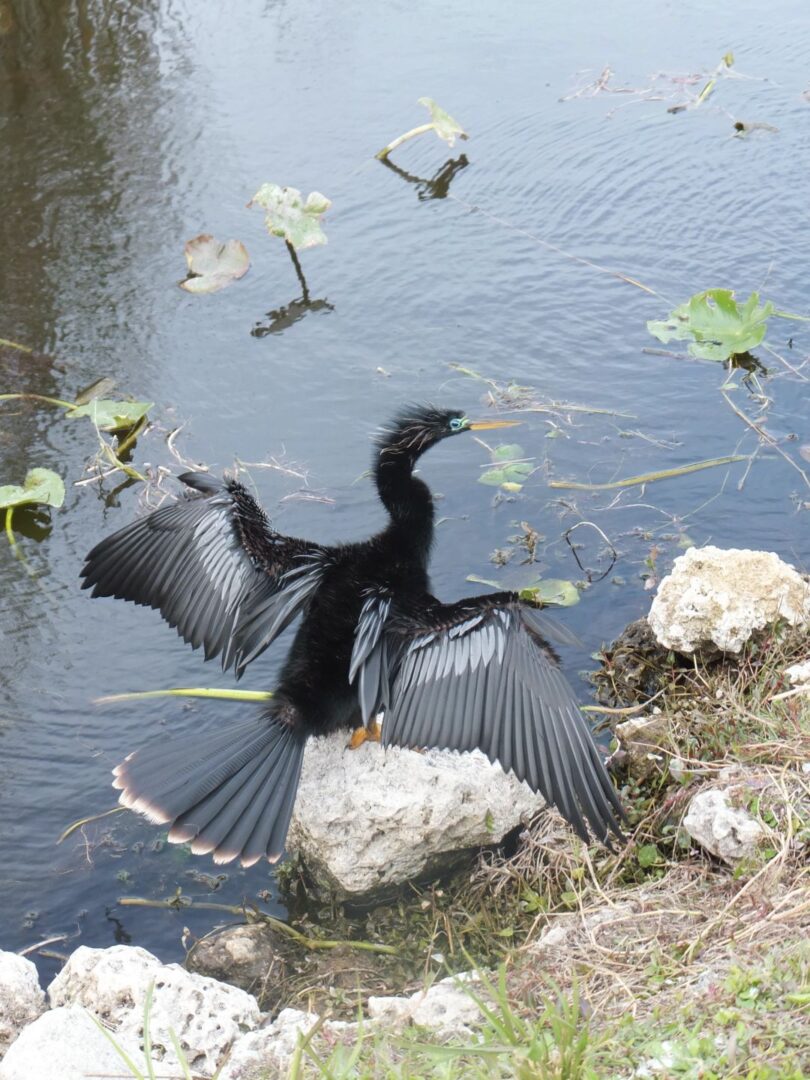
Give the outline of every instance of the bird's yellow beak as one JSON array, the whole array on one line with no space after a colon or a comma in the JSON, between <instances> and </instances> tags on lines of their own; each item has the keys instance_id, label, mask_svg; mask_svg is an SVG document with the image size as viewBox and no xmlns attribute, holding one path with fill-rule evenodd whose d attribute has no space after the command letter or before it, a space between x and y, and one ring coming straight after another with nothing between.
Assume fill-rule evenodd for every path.
<instances>
[{"instance_id":1,"label":"bird's yellow beak","mask_svg":"<svg viewBox=\"0 0 810 1080\"><path fill-rule=\"evenodd\" d=\"M486 420L482 421L470 421L467 426L467 430L473 430L477 431L517 426L521 423L520 421L506 420Z\"/></svg>"}]
</instances>

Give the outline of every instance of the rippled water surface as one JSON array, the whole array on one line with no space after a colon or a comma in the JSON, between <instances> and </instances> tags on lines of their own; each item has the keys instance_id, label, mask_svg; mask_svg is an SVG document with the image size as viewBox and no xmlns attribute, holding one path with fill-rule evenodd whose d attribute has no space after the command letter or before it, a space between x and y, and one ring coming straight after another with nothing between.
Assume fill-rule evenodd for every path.
<instances>
[{"instance_id":1,"label":"rippled water surface","mask_svg":"<svg viewBox=\"0 0 810 1080\"><path fill-rule=\"evenodd\" d=\"M516 498L499 500L476 480L489 455L469 438L441 446L424 461L423 474L443 497L433 584L448 600L469 590L466 575L496 576L489 555L528 523L539 532L538 569L546 576L582 579L563 532L583 519L597 523L619 552L618 564L564 615L585 643L565 656L566 669L586 699L588 655L649 607L644 575L661 574L687 542L769 547L806 570L810 555L803 448L808 442L807 324L773 319L766 339L781 358L757 351L770 373L746 382L735 372L729 399L752 417L769 397L764 426L778 444L746 462L633 488L592 492L548 487L556 479L603 482L757 448L756 437L719 393L726 374L719 366L645 352L658 346L644 327L701 288L758 289L783 310L806 313L810 157L806 3L783 0L777 14L751 2L573 5L394 2L378 5L246 1L238 3L0 2L0 336L31 346L36 354L0 349L0 389L69 397L101 374L115 378L119 393L154 402L154 427L135 449L134 464L183 471L166 438L185 457L219 470L240 461L285 465L248 471L279 528L326 541L362 536L383 521L365 472L371 430L404 401L421 398L480 411L492 386L450 367L533 388L532 401L581 407L525 413L517 439L539 468ZM206 930L211 914L123 909L117 897L186 895L234 903L274 887L268 867L226 872L159 841L159 830L128 814L93 823L56 846L67 823L115 805L108 772L127 752L161 732L223 722L240 706L177 703L96 708L93 698L123 690L179 685L231 685L230 678L207 668L151 611L88 599L76 577L88 547L138 513L140 487L76 483L96 448L91 426L59 419L59 411L16 403L0 414L0 483L19 482L30 464L54 468L68 481L65 506L47 516L14 518L29 570L0 544L0 858L4 948L23 949L53 935L69 935L55 949L133 941L176 960L182 927ZM301 293L282 243L265 235L261 213L244 205L264 180L322 191L332 199L326 247L302 254L314 306L288 310ZM243 239L253 259L249 276L218 296L192 297L178 289L184 241L202 232ZM424 119L414 100L427 93L461 120L473 137L451 150L430 135L408 144L394 155L400 174L372 159L378 146ZM702 106L673 116L666 109L700 88L729 47L736 64ZM581 528L583 564L605 568L601 540ZM244 680L251 687L272 686L277 650ZM736 120L775 127L733 137ZM521 576L518 554L502 574L507 584ZM600 93L592 88L608 65L614 72Z\"/></svg>"}]
</instances>

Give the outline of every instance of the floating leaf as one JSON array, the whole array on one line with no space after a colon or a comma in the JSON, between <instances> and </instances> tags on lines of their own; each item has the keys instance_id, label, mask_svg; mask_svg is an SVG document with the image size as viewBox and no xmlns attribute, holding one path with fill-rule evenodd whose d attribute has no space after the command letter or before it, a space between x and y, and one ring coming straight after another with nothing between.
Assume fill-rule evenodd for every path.
<instances>
[{"instance_id":1,"label":"floating leaf","mask_svg":"<svg viewBox=\"0 0 810 1080\"><path fill-rule=\"evenodd\" d=\"M265 224L270 234L282 237L297 250L327 243L327 239L321 227L320 217L331 207L331 201L318 192L311 192L305 202L300 191L291 187L281 187L275 184L264 183L248 205L257 204L266 210Z\"/></svg>"},{"instance_id":2,"label":"floating leaf","mask_svg":"<svg viewBox=\"0 0 810 1080\"><path fill-rule=\"evenodd\" d=\"M648 321L647 326L650 333L664 343L674 340L690 340L689 353L698 358L723 361L736 354L744 353L759 345L765 336L767 319L776 312L771 300L759 305L759 294L754 291L743 305L738 304L731 289L710 289L692 296L689 301L675 309L666 321Z\"/></svg>"},{"instance_id":3,"label":"floating leaf","mask_svg":"<svg viewBox=\"0 0 810 1080\"><path fill-rule=\"evenodd\" d=\"M0 510L25 505L47 505L59 508L64 503L65 491L64 482L58 474L46 468L32 468L26 475L23 486L11 485L0 486Z\"/></svg>"},{"instance_id":4,"label":"floating leaf","mask_svg":"<svg viewBox=\"0 0 810 1080\"><path fill-rule=\"evenodd\" d=\"M500 467L493 466L484 470L478 478L479 482L487 485L498 486L508 483L513 483L521 484L534 469L530 462L516 462Z\"/></svg>"},{"instance_id":5,"label":"floating leaf","mask_svg":"<svg viewBox=\"0 0 810 1080\"><path fill-rule=\"evenodd\" d=\"M493 458L498 461L512 461L520 458L524 456L524 449L518 444L502 444L492 451Z\"/></svg>"},{"instance_id":6,"label":"floating leaf","mask_svg":"<svg viewBox=\"0 0 810 1080\"><path fill-rule=\"evenodd\" d=\"M89 417L100 430L111 432L128 431L145 416L154 403L144 402L117 401L106 399L95 399L68 411L65 415L69 418Z\"/></svg>"},{"instance_id":7,"label":"floating leaf","mask_svg":"<svg viewBox=\"0 0 810 1080\"><path fill-rule=\"evenodd\" d=\"M540 579L534 584L519 591L519 595L521 599L541 602L545 604L554 604L558 606L572 606L578 603L580 598L579 591L574 583L570 580L547 578L549 579Z\"/></svg>"},{"instance_id":8,"label":"floating leaf","mask_svg":"<svg viewBox=\"0 0 810 1080\"><path fill-rule=\"evenodd\" d=\"M434 100L428 97L422 97L416 102L429 110L433 127L438 137L446 142L451 149L455 144L456 137L464 140L468 139L468 135L460 124L437 104Z\"/></svg>"},{"instance_id":9,"label":"floating leaf","mask_svg":"<svg viewBox=\"0 0 810 1080\"><path fill-rule=\"evenodd\" d=\"M503 587L499 582L479 576L475 574L469 574L466 578L467 581L474 583L483 584L499 590Z\"/></svg>"},{"instance_id":10,"label":"floating leaf","mask_svg":"<svg viewBox=\"0 0 810 1080\"><path fill-rule=\"evenodd\" d=\"M206 294L219 291L244 276L250 265L249 255L243 243L237 240L229 240L223 244L208 234L202 234L186 242L184 252L188 267L189 275L184 281L179 282L181 288L191 293Z\"/></svg>"}]
</instances>

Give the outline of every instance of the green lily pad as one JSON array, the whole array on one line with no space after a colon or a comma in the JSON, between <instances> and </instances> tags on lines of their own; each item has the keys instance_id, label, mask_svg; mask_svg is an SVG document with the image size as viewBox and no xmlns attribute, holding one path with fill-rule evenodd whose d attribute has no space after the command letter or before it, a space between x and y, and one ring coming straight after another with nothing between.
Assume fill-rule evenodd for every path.
<instances>
[{"instance_id":1,"label":"green lily pad","mask_svg":"<svg viewBox=\"0 0 810 1080\"><path fill-rule=\"evenodd\" d=\"M493 459L499 461L512 461L524 457L524 449L518 444L503 444L495 448L492 452Z\"/></svg>"},{"instance_id":2,"label":"green lily pad","mask_svg":"<svg viewBox=\"0 0 810 1080\"><path fill-rule=\"evenodd\" d=\"M64 503L65 491L64 482L60 476L51 470L44 468L32 468L26 475L23 486L11 485L0 486L0 510L23 505L47 505L59 508Z\"/></svg>"},{"instance_id":3,"label":"green lily pad","mask_svg":"<svg viewBox=\"0 0 810 1080\"><path fill-rule=\"evenodd\" d=\"M570 580L550 578L546 579L540 579L533 585L518 591L521 599L541 602L545 604L553 604L559 606L572 606L578 603L580 599L580 594L575 584Z\"/></svg>"},{"instance_id":4,"label":"green lily pad","mask_svg":"<svg viewBox=\"0 0 810 1080\"><path fill-rule=\"evenodd\" d=\"M66 416L70 418L89 417L100 430L111 432L127 431L134 427L147 413L154 403L142 402L117 401L106 399L94 399L67 412Z\"/></svg>"},{"instance_id":5,"label":"green lily pad","mask_svg":"<svg viewBox=\"0 0 810 1080\"><path fill-rule=\"evenodd\" d=\"M533 465L528 462L514 462L499 467L495 466L483 470L478 478L478 482L492 486L501 486L511 491L520 490L525 480L533 472ZM506 487L506 485L517 485L517 487Z\"/></svg>"},{"instance_id":6,"label":"green lily pad","mask_svg":"<svg viewBox=\"0 0 810 1080\"><path fill-rule=\"evenodd\" d=\"M444 110L432 99L428 97L422 97L416 102L429 110L432 123L438 137L443 140L452 148L455 144L456 137L463 140L468 139L468 135L460 124Z\"/></svg>"},{"instance_id":7,"label":"green lily pad","mask_svg":"<svg viewBox=\"0 0 810 1080\"><path fill-rule=\"evenodd\" d=\"M258 204L266 211L265 224L270 233L283 238L298 250L327 243L327 238L322 229L320 219L331 205L331 201L318 192L311 192L305 201L300 191L294 188L264 183L248 205Z\"/></svg>"},{"instance_id":8,"label":"green lily pad","mask_svg":"<svg viewBox=\"0 0 810 1080\"><path fill-rule=\"evenodd\" d=\"M209 234L202 234L186 242L184 252L188 267L189 277L179 283L181 288L193 294L206 294L220 291L242 277L249 270L250 261L248 253L241 241L231 239L222 244Z\"/></svg>"},{"instance_id":9,"label":"green lily pad","mask_svg":"<svg viewBox=\"0 0 810 1080\"><path fill-rule=\"evenodd\" d=\"M648 321L647 326L650 333L664 343L674 340L691 340L689 354L698 358L724 361L733 355L747 352L759 345L765 337L767 319L776 312L773 304L770 300L760 305L758 292L753 292L744 304L738 304L731 289L710 289L694 295L685 303L674 309L666 321Z\"/></svg>"}]
</instances>

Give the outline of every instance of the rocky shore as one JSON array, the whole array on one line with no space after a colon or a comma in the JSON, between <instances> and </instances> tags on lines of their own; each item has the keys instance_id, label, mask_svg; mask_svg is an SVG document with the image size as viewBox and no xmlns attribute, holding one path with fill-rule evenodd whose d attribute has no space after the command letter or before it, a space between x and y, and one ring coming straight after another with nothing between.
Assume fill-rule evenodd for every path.
<instances>
[{"instance_id":1,"label":"rocky shore","mask_svg":"<svg viewBox=\"0 0 810 1080\"><path fill-rule=\"evenodd\" d=\"M364 992L354 970L343 1010L325 995L266 995L261 987L275 970L279 939L267 925L231 926L194 947L185 967L162 962L139 947L77 948L44 993L33 964L23 956L0 952L0 1080L74 1080L91 1075L135 1076L123 1055L144 1073L149 1052L159 1075L251 1080L307 1074L312 1063L360 1046L369 1076L415 1053L405 1033L418 1028L421 1041L476 1050L494 1045L492 1013L513 1017L498 1036L513 1064L522 1054L569 1053L555 1017L582 1027L591 1066L615 1076L742 1075L762 1080L803 1075L810 1064L806 1027L810 995L810 633L810 587L806 579L770 553L703 548L686 551L660 586L648 620L605 651L596 689L613 729L612 763L630 812L631 842L620 853L585 847L524 787L479 756L387 750L371 744L344 756L315 741L307 753L289 846L313 898L328 905L433 902L403 898L402 886L464 867L469 914L504 944L473 969L442 978L443 955L435 941L422 970L432 975L390 986L391 993ZM427 1056L401 1075L435 1075ZM325 800L320 779L326 753L330 763L330 800ZM507 856L496 845L519 830L520 840ZM473 852L491 850L471 874ZM438 913L434 940L448 942ZM680 1037L679 1013L693 1026Z\"/></svg>"}]
</instances>

